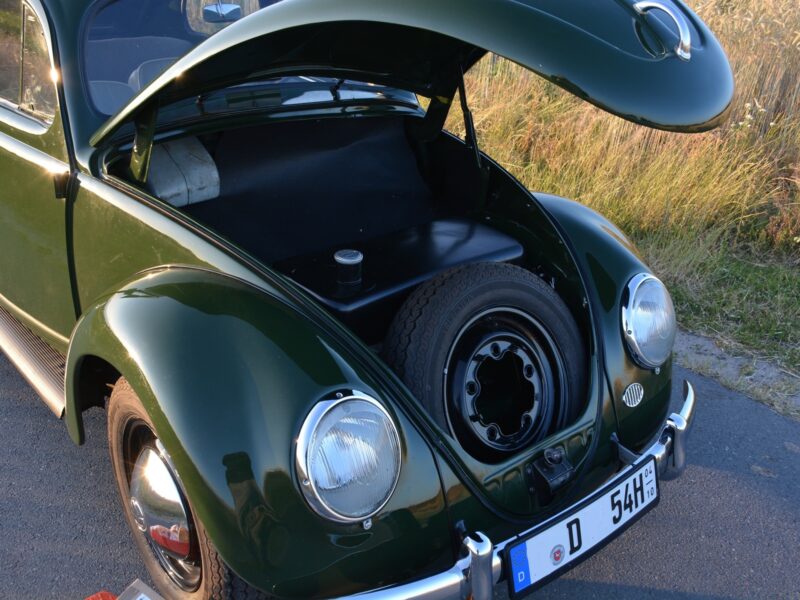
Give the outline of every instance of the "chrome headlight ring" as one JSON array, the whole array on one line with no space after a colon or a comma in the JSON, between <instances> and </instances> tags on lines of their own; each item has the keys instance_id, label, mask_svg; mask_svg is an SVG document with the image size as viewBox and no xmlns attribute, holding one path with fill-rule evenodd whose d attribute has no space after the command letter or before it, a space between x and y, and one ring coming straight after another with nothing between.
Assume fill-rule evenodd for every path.
<instances>
[{"instance_id":1,"label":"chrome headlight ring","mask_svg":"<svg viewBox=\"0 0 800 600\"><path fill-rule=\"evenodd\" d=\"M392 417L377 400L361 392L348 390L335 394L318 402L311 410L305 419L298 435L295 452L295 466L300 488L306 500L312 509L321 516L331 521L343 524L363 523L382 510L392 497L398 483L402 459L399 433ZM373 414L383 419L392 452L392 458L397 467L385 492L380 499L370 510L357 514L346 514L326 500L312 472L311 453L315 450L316 438L320 426L333 411L340 410L348 403L365 403L361 408L369 407Z\"/></svg>"},{"instance_id":2,"label":"chrome headlight ring","mask_svg":"<svg viewBox=\"0 0 800 600\"><path fill-rule=\"evenodd\" d=\"M648 369L658 369L666 362L671 354L677 327L675 317L674 307L668 291L662 282L652 274L646 273L641 273L634 276L627 284L627 289L622 301L622 325L623 335L633 360L642 367ZM637 301L639 294L644 287L655 285L663 292L662 303L658 308L661 312L660 316L653 314L653 318L664 318L664 339L663 350L653 357L644 346L651 341L641 339L643 332L637 330L636 311L640 308Z\"/></svg>"}]
</instances>

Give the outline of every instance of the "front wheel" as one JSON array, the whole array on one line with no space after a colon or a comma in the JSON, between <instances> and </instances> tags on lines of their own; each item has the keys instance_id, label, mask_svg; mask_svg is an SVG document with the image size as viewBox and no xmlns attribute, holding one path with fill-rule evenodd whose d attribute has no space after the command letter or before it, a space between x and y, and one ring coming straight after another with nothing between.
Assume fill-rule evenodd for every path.
<instances>
[{"instance_id":1,"label":"front wheel","mask_svg":"<svg viewBox=\"0 0 800 600\"><path fill-rule=\"evenodd\" d=\"M168 600L262 600L270 597L248 585L227 567L214 548L201 524L196 520L167 453L156 435L151 420L127 380L120 378L115 385L108 405L108 438L111 460L126 519L146 567L159 592Z\"/></svg>"}]
</instances>

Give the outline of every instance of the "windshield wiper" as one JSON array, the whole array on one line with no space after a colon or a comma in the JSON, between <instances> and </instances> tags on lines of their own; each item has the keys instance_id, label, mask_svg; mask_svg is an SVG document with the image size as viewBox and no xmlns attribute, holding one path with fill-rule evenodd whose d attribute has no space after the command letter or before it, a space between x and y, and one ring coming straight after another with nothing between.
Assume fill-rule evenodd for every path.
<instances>
[{"instance_id":1,"label":"windshield wiper","mask_svg":"<svg viewBox=\"0 0 800 600\"><path fill-rule=\"evenodd\" d=\"M339 91L346 81L343 77L342 79L338 79L334 85L330 87L330 93L332 94L333 100L337 103L341 101L340 95Z\"/></svg>"}]
</instances>

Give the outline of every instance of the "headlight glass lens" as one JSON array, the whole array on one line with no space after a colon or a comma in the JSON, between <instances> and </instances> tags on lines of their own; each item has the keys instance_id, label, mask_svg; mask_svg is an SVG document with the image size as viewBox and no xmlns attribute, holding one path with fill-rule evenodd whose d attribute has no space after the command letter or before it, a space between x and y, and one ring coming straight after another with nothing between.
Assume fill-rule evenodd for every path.
<instances>
[{"instance_id":1,"label":"headlight glass lens","mask_svg":"<svg viewBox=\"0 0 800 600\"><path fill-rule=\"evenodd\" d=\"M671 355L676 333L676 321L674 307L670 296L666 288L660 280L650 274L640 274L633 278L628 285L629 292L627 302L623 308L623 324L625 336L630 350L637 363L646 368L656 368L665 363Z\"/></svg>"},{"instance_id":2,"label":"headlight glass lens","mask_svg":"<svg viewBox=\"0 0 800 600\"><path fill-rule=\"evenodd\" d=\"M335 401L322 401L310 414L301 431L298 452L298 471L303 491L313 508L323 516L341 522L359 521L373 515L385 505L394 490L400 471L401 458L399 436L395 425L383 407L371 398L354 396Z\"/></svg>"}]
</instances>

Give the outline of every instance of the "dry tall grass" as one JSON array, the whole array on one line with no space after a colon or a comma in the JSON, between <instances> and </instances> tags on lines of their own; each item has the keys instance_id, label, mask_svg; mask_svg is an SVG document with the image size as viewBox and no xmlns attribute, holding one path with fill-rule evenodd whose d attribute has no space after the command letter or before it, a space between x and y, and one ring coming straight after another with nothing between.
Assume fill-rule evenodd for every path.
<instances>
[{"instance_id":1,"label":"dry tall grass","mask_svg":"<svg viewBox=\"0 0 800 600\"><path fill-rule=\"evenodd\" d=\"M636 240L652 266L671 285L683 324L780 360L788 368L800 373L800 7L797 0L707 0L693 3L695 9L717 35L732 61L737 90L731 121L720 129L699 135L665 133L640 127L606 114L509 62L488 57L469 73L467 86L481 145L531 189L551 192L580 200L615 221ZM463 128L459 112L453 111L448 126L459 133Z\"/></svg>"},{"instance_id":2,"label":"dry tall grass","mask_svg":"<svg viewBox=\"0 0 800 600\"><path fill-rule=\"evenodd\" d=\"M791 255L800 255L800 8L796 0L709 0L693 7L715 32L730 56L736 78L737 94L731 122L717 131L699 135L673 134L646 129L605 114L507 61L486 58L468 76L468 93L483 147L530 187L579 199L612 219L637 238L654 242L665 234L704 238L711 244L720 244L720 238L737 245L753 245ZM460 130L460 115L453 114L449 125Z\"/></svg>"}]
</instances>

